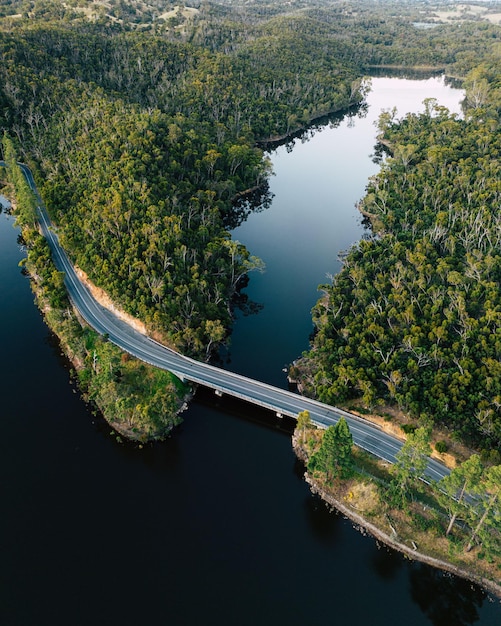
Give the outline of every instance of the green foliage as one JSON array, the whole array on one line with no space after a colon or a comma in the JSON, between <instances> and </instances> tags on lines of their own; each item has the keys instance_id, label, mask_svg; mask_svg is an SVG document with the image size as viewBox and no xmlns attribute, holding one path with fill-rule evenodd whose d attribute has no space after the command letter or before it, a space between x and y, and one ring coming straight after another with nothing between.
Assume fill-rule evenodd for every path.
<instances>
[{"instance_id":1,"label":"green foliage","mask_svg":"<svg viewBox=\"0 0 501 626\"><path fill-rule=\"evenodd\" d=\"M298 415L297 420L297 424L296 428L300 431L305 431L312 427L311 417L309 411L305 410L306 411L301 411Z\"/></svg>"},{"instance_id":2,"label":"green foliage","mask_svg":"<svg viewBox=\"0 0 501 626\"><path fill-rule=\"evenodd\" d=\"M224 338L231 323L231 300L246 273L264 268L262 262L227 235L224 224L231 221L232 198L262 184L269 173L269 162L255 145L256 138L282 135L307 123L312 117L358 102L361 86L353 63L335 60L334 53L343 46L331 43L319 54L315 32L299 38L287 29L277 29L272 36L257 29L254 37L236 51L225 53L122 28L118 22L111 28L98 22L82 24L82 20L53 21L54 13L43 11L29 24L22 20L0 34L3 63L0 67L1 124L15 131L25 153L40 163L41 191L62 242L74 262L128 312L144 320L150 329L184 352L204 358Z\"/></svg>"},{"instance_id":3,"label":"green foliage","mask_svg":"<svg viewBox=\"0 0 501 626\"><path fill-rule=\"evenodd\" d=\"M414 433L409 434L404 444L401 449L397 454L395 463L392 467L393 478L391 483L390 494L393 504L404 508L413 496L414 491L421 490L420 480L423 476L428 462L428 457L431 451L429 443L430 439L430 432L425 427L417 428Z\"/></svg>"},{"instance_id":4,"label":"green foliage","mask_svg":"<svg viewBox=\"0 0 501 626\"><path fill-rule=\"evenodd\" d=\"M24 230L28 252L26 267L36 283L35 290L41 307L51 328L56 331L65 349L72 360L79 365L78 376L83 391L99 408L110 424L129 439L144 441L164 438L181 420L178 414L189 389L172 374L145 364L123 353L115 346L89 329L83 329L71 309L63 283L64 275L55 269L47 242L37 231Z\"/></svg>"},{"instance_id":5,"label":"green foliage","mask_svg":"<svg viewBox=\"0 0 501 626\"><path fill-rule=\"evenodd\" d=\"M335 5L294 3L286 8L246 4L245 11L213 4L200 6L198 11L177 11L174 21L152 20L157 10L146 3L111 3L105 11L91 6L92 19L71 3L63 6L50 0L35 4L13 0L7 14L16 8L28 18L3 21L0 27L0 122L17 137L24 153L40 165L43 196L72 259L123 307L184 352L204 357L223 339L231 321L231 299L243 274L261 266L241 244L236 255L224 227L231 213L231 198L262 183L269 173L269 165L255 145L256 139L285 136L323 114L360 103L368 86L361 78L368 64L400 62L405 54L407 63L443 62L475 41L495 39L495 30L471 26L445 46L446 29L435 33L415 30L407 10L397 19L379 20L380 9L363 2L356 14ZM358 376L357 383L368 407L376 403L380 385L369 376ZM402 379L399 367L386 374L389 393L400 402ZM412 142L401 142L401 162L412 166L418 155ZM350 395L338 385L331 393ZM349 367L345 376L354 377Z\"/></svg>"},{"instance_id":6,"label":"green foliage","mask_svg":"<svg viewBox=\"0 0 501 626\"><path fill-rule=\"evenodd\" d=\"M224 227L232 218L232 198L262 184L271 172L255 140L283 136L307 125L314 117L361 103L368 84L361 79L371 66L385 64L451 66L459 76L481 64L467 79L468 121L454 120L430 103L426 114L397 122L388 114L379 127L395 150L381 176L371 182L363 207L383 225L379 240L362 242L349 256L344 270L316 311L314 393L331 402L359 396L368 408L388 399L417 417L425 411L463 436L491 447L500 442L499 299L499 246L496 241L499 137L497 118L501 97L496 49L501 34L497 27L471 22L424 30L415 27L416 7L392 3L356 2L352 7L324 2L260 3L206 3L190 14L179 10L172 20L154 19L159 8L147 3L110 1L105 8L92 5L89 19L78 2L12 0L0 10L0 124L17 142L5 137L4 150L16 188L19 220L30 227L35 221L33 198L14 164L21 157L37 164L44 198L71 258L114 300L182 351L205 358L224 337L231 322L232 298L246 272L263 267L240 243L231 241ZM62 276L42 267L47 250L35 239L31 253L54 310L64 306Z\"/></svg>"},{"instance_id":7,"label":"green foliage","mask_svg":"<svg viewBox=\"0 0 501 626\"><path fill-rule=\"evenodd\" d=\"M109 342L91 334L87 338L87 348L85 352L85 367L79 373L80 381L85 385L89 398L97 404L110 424L129 438L144 441L163 438L171 429L181 421L177 413L180 407L180 398L175 382L175 377L168 372L148 366L133 358L124 358L119 349ZM187 391L181 387L179 391Z\"/></svg>"},{"instance_id":8,"label":"green foliage","mask_svg":"<svg viewBox=\"0 0 501 626\"><path fill-rule=\"evenodd\" d=\"M313 437L311 437L311 433L313 428L309 411L305 410L300 412L297 417L297 422L295 432L298 442L301 447L307 445L311 449L315 443Z\"/></svg>"},{"instance_id":9,"label":"green foliage","mask_svg":"<svg viewBox=\"0 0 501 626\"><path fill-rule=\"evenodd\" d=\"M331 285L322 286L326 294L313 311L317 330L313 348L303 366L313 384L310 392L331 403L371 394L395 405L417 418L426 413L436 424L445 425L460 438L484 447L498 448L501 441L501 371L500 367L501 251L498 206L501 171L501 133L496 120L458 119L430 100L424 113L384 125L384 141L391 145L412 146L412 159L402 159L402 149L384 162L380 174L370 181L362 206L378 226L379 237L359 242L346 256L344 266Z\"/></svg>"},{"instance_id":10,"label":"green foliage","mask_svg":"<svg viewBox=\"0 0 501 626\"><path fill-rule=\"evenodd\" d=\"M69 302L64 282L64 273L57 271L54 266L52 261L50 248L45 238L36 231L24 232L28 240L26 267L29 273L35 278L40 295L45 304L47 304L54 309L64 309L69 306Z\"/></svg>"},{"instance_id":11,"label":"green foliage","mask_svg":"<svg viewBox=\"0 0 501 626\"><path fill-rule=\"evenodd\" d=\"M477 498L474 507L470 506L468 510L470 515L468 522L472 530L470 538L466 547L466 551L470 550L476 542L480 542L484 550L487 550L491 554L501 555L501 508L500 504L501 490L501 465L497 465L489 468L483 473Z\"/></svg>"},{"instance_id":12,"label":"green foliage","mask_svg":"<svg viewBox=\"0 0 501 626\"><path fill-rule=\"evenodd\" d=\"M496 449L486 450L485 449L481 451L481 458L483 462L487 465L497 465L501 464L501 454L500 450Z\"/></svg>"},{"instance_id":13,"label":"green foliage","mask_svg":"<svg viewBox=\"0 0 501 626\"><path fill-rule=\"evenodd\" d=\"M444 441L442 440L435 442L435 450L439 453L441 454L447 452L448 448L448 444Z\"/></svg>"},{"instance_id":14,"label":"green foliage","mask_svg":"<svg viewBox=\"0 0 501 626\"><path fill-rule=\"evenodd\" d=\"M401 425L401 427L402 431L406 434L411 434L415 432L417 428L418 427L414 424L409 424L405 423Z\"/></svg>"},{"instance_id":15,"label":"green foliage","mask_svg":"<svg viewBox=\"0 0 501 626\"><path fill-rule=\"evenodd\" d=\"M464 519L468 518L468 509L471 505L471 500L467 499L478 492L484 470L483 466L478 455L472 455L469 459L453 469L450 474L438 482L436 486L436 495L438 500L447 511L449 515L449 524L446 533L447 536L451 531L458 517Z\"/></svg>"},{"instance_id":16,"label":"green foliage","mask_svg":"<svg viewBox=\"0 0 501 626\"><path fill-rule=\"evenodd\" d=\"M345 419L341 417L335 426L330 426L324 431L319 449L310 457L308 464L308 470L313 473L318 472L323 472L329 482L336 478L346 479L351 476L353 469L353 460L352 455L353 439L347 423Z\"/></svg>"},{"instance_id":17,"label":"green foliage","mask_svg":"<svg viewBox=\"0 0 501 626\"><path fill-rule=\"evenodd\" d=\"M17 223L24 227L34 228L37 217L36 211L37 207L37 203L35 195L29 186L18 164L18 154L13 141L5 132L4 134L2 144L4 159L7 166L6 171L8 180L14 187L16 202L16 215Z\"/></svg>"}]
</instances>

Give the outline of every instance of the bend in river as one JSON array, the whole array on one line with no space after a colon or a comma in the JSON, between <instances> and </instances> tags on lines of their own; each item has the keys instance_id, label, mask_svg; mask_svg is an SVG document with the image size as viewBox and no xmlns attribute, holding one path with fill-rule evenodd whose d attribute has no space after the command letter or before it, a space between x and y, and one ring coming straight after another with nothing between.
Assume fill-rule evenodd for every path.
<instances>
[{"instance_id":1,"label":"bend in river","mask_svg":"<svg viewBox=\"0 0 501 626\"><path fill-rule=\"evenodd\" d=\"M0 378L3 432L0 457L2 465L2 575L0 614L8 626L86 626L90 624L194 624L247 625L345 623L355 626L399 624L468 626L500 624L501 608L476 587L381 548L311 496L286 434L263 425L269 414L201 392L185 414L185 423L171 440L141 449L117 444L106 425L91 414L68 379L65 363L33 304L28 282L16 266L22 255L9 215L0 214L0 254L2 374ZM371 121L381 106L407 110L400 102L413 86L412 100L417 107L425 97L451 93L457 104L462 94L444 87L439 81L406 83L376 79L367 118L342 121L338 128L322 130L308 144L297 141L291 153L284 146L272 154L276 175L270 182L275 198L271 209L252 216L233 234L267 262L267 273L252 276L247 291L252 299L264 305L261 313L237 319L228 367L274 384L287 385L283 368L306 347L311 326L310 309L318 297L317 285L337 270L337 254L364 234L354 203L362 196L367 176L378 167L371 162L375 131ZM344 187L356 176L361 187L345 197ZM351 166L347 166L349 154L360 141L366 141ZM305 173L299 189L291 190L292 183ZM327 203L319 209L321 196Z\"/></svg>"},{"instance_id":2,"label":"bend in river","mask_svg":"<svg viewBox=\"0 0 501 626\"><path fill-rule=\"evenodd\" d=\"M262 274L252 273L246 293L251 300L263 306L258 315L239 318L232 333L229 368L279 386L286 384L286 377L282 370L308 348L308 338L312 330L310 311L320 296L318 286L329 281L328 275L336 274L341 266L338 256L363 237L366 231L356 204L363 197L368 178L377 172L380 166L373 161L377 130L375 124L382 109L397 108L399 118L409 112L424 111L423 99L435 98L452 112L460 114L463 92L446 85L442 77L417 80L380 77L372 79L372 90L368 97L368 108L359 115L346 116L325 127L306 140L297 139L274 150L271 155L274 173L270 181L273 202L270 209L250 214L247 220L232 232L232 236L243 243L266 263L266 272Z\"/></svg>"}]
</instances>

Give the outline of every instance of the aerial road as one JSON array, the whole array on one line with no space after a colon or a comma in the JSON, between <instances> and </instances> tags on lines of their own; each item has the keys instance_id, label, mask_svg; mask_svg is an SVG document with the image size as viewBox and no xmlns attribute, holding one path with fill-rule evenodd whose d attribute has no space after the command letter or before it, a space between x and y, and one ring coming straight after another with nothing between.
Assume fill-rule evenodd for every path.
<instances>
[{"instance_id":1,"label":"aerial road","mask_svg":"<svg viewBox=\"0 0 501 626\"><path fill-rule=\"evenodd\" d=\"M391 463L395 462L396 455L402 446L402 442L366 420L337 408L241 375L181 355L134 329L96 301L88 289L79 279L71 262L59 242L40 197L31 172L26 165L20 164L27 181L37 198L40 227L49 244L57 270L64 272L66 286L71 301L85 321L99 333L108 337L111 342L132 355L152 365L172 372L182 379L211 388L222 394L230 395L269 409L280 415L296 418L299 412L307 410L313 423L321 427L335 424L342 415L347 420L355 444L382 459ZM438 480L450 472L445 466L433 459L429 459L426 474L426 480ZM4 162L0 161L0 166L5 166Z\"/></svg>"}]
</instances>

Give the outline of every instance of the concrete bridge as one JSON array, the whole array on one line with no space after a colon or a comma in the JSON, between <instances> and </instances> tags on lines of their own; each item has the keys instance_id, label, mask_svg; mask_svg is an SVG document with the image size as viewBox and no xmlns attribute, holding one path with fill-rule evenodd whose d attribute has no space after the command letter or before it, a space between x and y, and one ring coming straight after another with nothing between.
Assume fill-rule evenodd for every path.
<instances>
[{"instance_id":1,"label":"concrete bridge","mask_svg":"<svg viewBox=\"0 0 501 626\"><path fill-rule=\"evenodd\" d=\"M70 299L85 321L100 334L109 336L109 340L132 355L154 366L171 371L181 379L211 388L219 395L229 395L270 410L279 416L297 417L299 412L307 410L313 423L324 428L334 424L343 416L348 422L355 444L378 457L392 463L402 444L399 440L383 431L368 421L335 407L318 402L300 395L184 356L164 346L147 336L140 333L97 302L87 288L79 279L72 264L59 243L58 238L51 225L31 172L25 164L19 164L38 202L37 208L41 229L49 244L57 269L65 273L65 283ZM448 469L433 459L429 459L427 474L428 479L438 480L448 473ZM0 166L6 165L0 161Z\"/></svg>"}]
</instances>

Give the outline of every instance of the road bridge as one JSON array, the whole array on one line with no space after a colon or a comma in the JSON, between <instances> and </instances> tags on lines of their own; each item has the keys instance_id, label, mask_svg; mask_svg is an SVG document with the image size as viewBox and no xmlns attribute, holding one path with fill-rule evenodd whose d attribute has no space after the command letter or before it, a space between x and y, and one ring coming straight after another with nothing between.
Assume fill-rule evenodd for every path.
<instances>
[{"instance_id":1,"label":"road bridge","mask_svg":"<svg viewBox=\"0 0 501 626\"><path fill-rule=\"evenodd\" d=\"M402 445L401 441L385 432L369 421L340 409L274 386L190 358L180 354L139 332L96 301L88 289L79 279L71 262L60 244L39 194L30 169L25 164L19 164L38 202L37 210L41 229L49 244L56 267L65 275L65 283L71 302L85 321L101 335L106 335L111 342L132 355L152 365L172 372L183 380L211 388L220 395L226 394L270 410L281 416L296 418L300 411L308 411L314 424L323 428L333 425L343 416L347 420L355 445L392 464ZM429 459L426 474L428 480L438 480L449 473L448 469L434 459Z\"/></svg>"}]
</instances>

